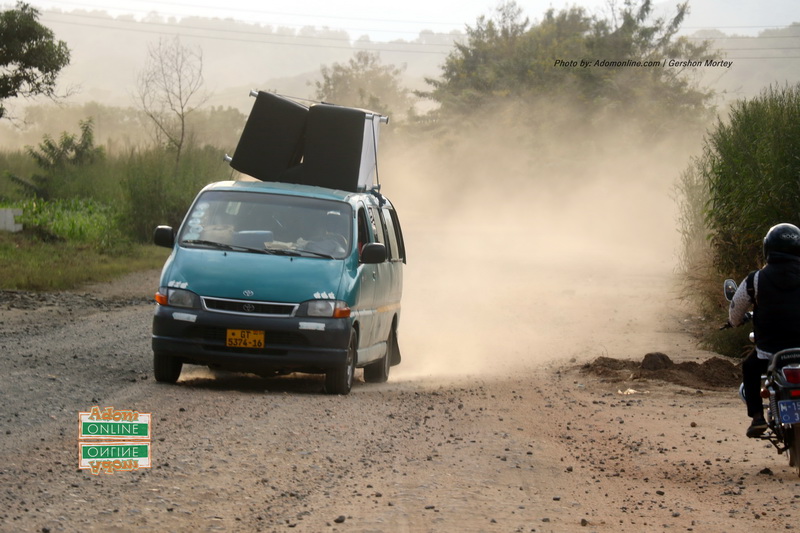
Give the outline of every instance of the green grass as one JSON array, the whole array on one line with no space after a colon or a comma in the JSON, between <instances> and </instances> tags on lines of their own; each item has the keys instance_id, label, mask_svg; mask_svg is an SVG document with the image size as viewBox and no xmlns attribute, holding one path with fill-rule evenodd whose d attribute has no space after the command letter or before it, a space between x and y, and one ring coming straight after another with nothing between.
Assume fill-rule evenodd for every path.
<instances>
[{"instance_id":1,"label":"green grass","mask_svg":"<svg viewBox=\"0 0 800 533\"><path fill-rule=\"evenodd\" d=\"M116 227L113 209L96 201L79 199L46 201L31 199L8 204L9 207L22 209L23 214L17 217L17 222L23 224L24 228L32 229L40 236L46 235L53 240L61 240L101 246L105 249L111 248L126 239ZM6 207L1 202L0 207Z\"/></svg>"},{"instance_id":2,"label":"green grass","mask_svg":"<svg viewBox=\"0 0 800 533\"><path fill-rule=\"evenodd\" d=\"M24 233L10 233L0 231L0 289L50 291L74 289L91 282L110 281L131 272L161 268L170 250L150 245L131 245L122 252L104 253L95 246L71 242L44 242L33 236Z\"/></svg>"},{"instance_id":3,"label":"green grass","mask_svg":"<svg viewBox=\"0 0 800 533\"><path fill-rule=\"evenodd\" d=\"M749 334L752 330L752 325L748 324L737 328L720 330L714 329L707 332L701 341L701 347L707 350L723 355L734 358L744 358L752 351L753 345L749 340Z\"/></svg>"}]
</instances>

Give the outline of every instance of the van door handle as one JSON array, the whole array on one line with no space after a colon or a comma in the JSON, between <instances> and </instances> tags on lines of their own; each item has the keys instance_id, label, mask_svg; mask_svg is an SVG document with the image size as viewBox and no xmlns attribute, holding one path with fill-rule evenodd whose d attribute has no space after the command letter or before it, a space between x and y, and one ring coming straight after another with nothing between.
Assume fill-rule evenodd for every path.
<instances>
[{"instance_id":1,"label":"van door handle","mask_svg":"<svg viewBox=\"0 0 800 533\"><path fill-rule=\"evenodd\" d=\"M377 278L377 272L372 272L372 276L373 280L376 280Z\"/></svg>"}]
</instances>

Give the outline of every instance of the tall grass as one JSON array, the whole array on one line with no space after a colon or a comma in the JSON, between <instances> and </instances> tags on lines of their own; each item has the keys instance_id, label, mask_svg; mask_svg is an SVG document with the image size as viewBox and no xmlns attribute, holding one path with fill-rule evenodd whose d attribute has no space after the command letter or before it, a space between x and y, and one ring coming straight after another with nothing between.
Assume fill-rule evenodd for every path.
<instances>
[{"instance_id":1,"label":"tall grass","mask_svg":"<svg viewBox=\"0 0 800 533\"><path fill-rule=\"evenodd\" d=\"M782 222L800 224L800 116L800 84L793 87L769 88L756 98L737 102L732 108L728 123L721 122L708 139L702 165L703 174L709 189L709 202L707 216L710 243L715 260L715 266L719 272L742 277L762 261L762 239L772 225Z\"/></svg>"},{"instance_id":2,"label":"tall grass","mask_svg":"<svg viewBox=\"0 0 800 533\"><path fill-rule=\"evenodd\" d=\"M132 152L127 156L121 183L124 201L121 217L121 223L132 238L140 242L148 242L152 237L154 228L161 223L175 227L179 225L191 202L199 190L209 183L225 179L230 173L230 167L223 161L221 152L214 148L190 148L181 159L180 163L176 166L173 153L162 150L153 150L145 152Z\"/></svg>"},{"instance_id":3,"label":"tall grass","mask_svg":"<svg viewBox=\"0 0 800 533\"><path fill-rule=\"evenodd\" d=\"M17 186L9 179L9 175L27 176L35 173L38 168L30 156L22 151L0 151L0 201L9 202L20 198Z\"/></svg>"},{"instance_id":4,"label":"tall grass","mask_svg":"<svg viewBox=\"0 0 800 533\"><path fill-rule=\"evenodd\" d=\"M189 147L177 166L174 153L161 149L133 149L125 153L116 153L84 165L62 168L48 180L48 201L26 196L27 191L8 178L8 173L27 179L41 171L24 152L0 153L0 207L22 208L24 214L16 219L25 227L24 232L15 234L0 232L0 289L54 290L72 288L90 281L107 280L126 272L161 266L168 252L153 246L137 244L151 242L154 227L161 224L179 225L194 196L207 183L228 178L231 170L222 159L222 151L211 147L199 148Z\"/></svg>"},{"instance_id":5,"label":"tall grass","mask_svg":"<svg viewBox=\"0 0 800 533\"><path fill-rule=\"evenodd\" d=\"M679 221L683 244L681 267L684 272L696 271L698 256L703 264L709 257L713 275L740 279L762 263L762 240L768 229L774 224L788 222L800 225L800 109L800 83L792 87L768 88L758 97L748 100L740 100L733 105L726 120L720 118L715 129L706 136L703 153L682 175L678 188L681 213Z\"/></svg>"},{"instance_id":6,"label":"tall grass","mask_svg":"<svg viewBox=\"0 0 800 533\"><path fill-rule=\"evenodd\" d=\"M800 226L800 84L779 88L771 86L754 99L736 101L725 119L720 118L714 129L707 134L702 155L694 160L682 175L676 188L680 207L679 223L682 240L680 271L684 281L684 295L715 323L722 323L728 307L722 296L722 282L724 278L734 278L738 283L752 270L760 267L764 260L762 252L763 237L772 225L786 221ZM721 354L739 351L742 343L739 333L709 331L706 343Z\"/></svg>"},{"instance_id":7,"label":"tall grass","mask_svg":"<svg viewBox=\"0 0 800 533\"><path fill-rule=\"evenodd\" d=\"M0 203L7 206L24 208L23 224L36 229L42 235L81 242L110 243L112 239L125 239L137 242L149 242L155 227L160 224L178 225L195 195L206 184L228 178L231 168L222 160L223 151L210 147L189 147L177 166L173 152L159 148L133 149L125 153L108 156L90 164L62 169L51 183L50 196L56 200L45 202L25 196L25 192L0 172ZM0 153L0 165L4 165L7 172L27 179L38 170L23 153Z\"/></svg>"}]
</instances>

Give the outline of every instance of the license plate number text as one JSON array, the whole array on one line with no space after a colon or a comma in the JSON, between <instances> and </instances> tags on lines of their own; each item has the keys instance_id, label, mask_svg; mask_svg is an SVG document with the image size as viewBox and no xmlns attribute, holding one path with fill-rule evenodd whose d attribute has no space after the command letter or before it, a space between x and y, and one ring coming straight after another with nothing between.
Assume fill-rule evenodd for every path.
<instances>
[{"instance_id":1,"label":"license plate number text","mask_svg":"<svg viewBox=\"0 0 800 533\"><path fill-rule=\"evenodd\" d=\"M227 329L226 346L229 347L252 348L263 348L265 345L265 338L264 331L239 329Z\"/></svg>"}]
</instances>

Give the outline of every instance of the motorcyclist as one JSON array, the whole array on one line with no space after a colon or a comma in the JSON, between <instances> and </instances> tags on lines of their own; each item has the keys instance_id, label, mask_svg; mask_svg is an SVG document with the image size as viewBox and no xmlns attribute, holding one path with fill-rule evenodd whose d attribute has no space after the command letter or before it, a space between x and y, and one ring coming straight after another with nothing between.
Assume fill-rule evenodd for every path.
<instances>
[{"instance_id":1,"label":"motorcyclist","mask_svg":"<svg viewBox=\"0 0 800 533\"><path fill-rule=\"evenodd\" d=\"M761 376L765 374L772 354L784 349L800 347L800 229L795 225L784 223L771 227L763 240L763 250L766 266L749 274L739 286L730 304L729 321L732 326L738 326L746 322L746 313L753 308L753 326L755 338L755 349L742 363L744 394L751 423L746 432L748 437L758 437L767 429L760 392L761 386Z\"/></svg>"}]
</instances>

